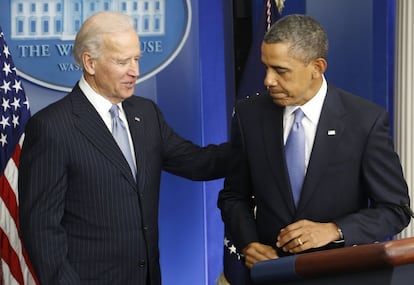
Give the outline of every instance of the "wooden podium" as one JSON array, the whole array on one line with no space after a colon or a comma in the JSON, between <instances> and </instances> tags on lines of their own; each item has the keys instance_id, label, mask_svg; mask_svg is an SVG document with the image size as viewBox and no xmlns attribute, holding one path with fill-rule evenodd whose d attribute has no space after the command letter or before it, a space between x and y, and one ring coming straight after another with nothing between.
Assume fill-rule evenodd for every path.
<instances>
[{"instance_id":1,"label":"wooden podium","mask_svg":"<svg viewBox=\"0 0 414 285\"><path fill-rule=\"evenodd\" d=\"M405 238L407 239L395 240L386 242L355 246L296 255L260 262L254 265L251 271L251 276L255 284L318 285L357 285L361 284L368 285L372 284L379 285L410 285L414 284L414 238Z\"/></svg>"}]
</instances>

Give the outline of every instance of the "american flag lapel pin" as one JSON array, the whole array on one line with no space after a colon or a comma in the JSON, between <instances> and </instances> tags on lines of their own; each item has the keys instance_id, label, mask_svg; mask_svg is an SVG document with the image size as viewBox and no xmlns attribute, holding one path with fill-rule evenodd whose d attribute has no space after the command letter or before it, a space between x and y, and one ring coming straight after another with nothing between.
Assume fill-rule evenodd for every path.
<instances>
[{"instance_id":1,"label":"american flag lapel pin","mask_svg":"<svg viewBox=\"0 0 414 285\"><path fill-rule=\"evenodd\" d=\"M327 136L335 136L336 135L336 131L334 130L328 130L327 134L329 135Z\"/></svg>"}]
</instances>

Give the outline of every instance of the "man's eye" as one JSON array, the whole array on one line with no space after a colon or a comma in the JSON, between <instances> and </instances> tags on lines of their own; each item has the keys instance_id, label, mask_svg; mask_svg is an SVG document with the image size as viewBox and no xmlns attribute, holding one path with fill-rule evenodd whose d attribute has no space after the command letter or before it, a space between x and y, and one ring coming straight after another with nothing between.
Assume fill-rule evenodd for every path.
<instances>
[{"instance_id":1,"label":"man's eye","mask_svg":"<svg viewBox=\"0 0 414 285\"><path fill-rule=\"evenodd\" d=\"M284 74L288 71L285 69L276 69L276 72L279 74Z\"/></svg>"}]
</instances>

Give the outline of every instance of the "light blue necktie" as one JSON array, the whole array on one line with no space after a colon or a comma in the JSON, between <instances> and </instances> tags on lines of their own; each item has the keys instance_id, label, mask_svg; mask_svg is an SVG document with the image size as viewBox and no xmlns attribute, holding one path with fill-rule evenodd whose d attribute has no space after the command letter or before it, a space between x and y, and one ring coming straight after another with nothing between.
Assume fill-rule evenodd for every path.
<instances>
[{"instance_id":1,"label":"light blue necktie","mask_svg":"<svg viewBox=\"0 0 414 285\"><path fill-rule=\"evenodd\" d=\"M294 198L295 206L297 207L299 202L304 178L305 174L305 136L304 129L302 124L302 120L305 116L302 110L299 107L295 112L295 119L287 139L285 147L285 152L290 181L292 193Z\"/></svg>"},{"instance_id":2,"label":"light blue necktie","mask_svg":"<svg viewBox=\"0 0 414 285\"><path fill-rule=\"evenodd\" d=\"M128 134L125 125L121 119L120 120L118 107L115 103L109 111L111 115L112 121L112 134L125 157L131 169L133 175L135 180L136 170L129 142Z\"/></svg>"}]
</instances>

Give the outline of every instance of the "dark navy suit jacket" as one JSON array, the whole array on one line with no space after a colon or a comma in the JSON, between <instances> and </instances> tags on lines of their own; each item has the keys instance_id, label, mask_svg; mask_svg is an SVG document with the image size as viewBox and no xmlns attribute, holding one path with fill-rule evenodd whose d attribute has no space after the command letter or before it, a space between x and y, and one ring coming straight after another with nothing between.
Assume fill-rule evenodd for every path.
<instances>
[{"instance_id":1,"label":"dark navy suit jacket","mask_svg":"<svg viewBox=\"0 0 414 285\"><path fill-rule=\"evenodd\" d=\"M389 133L388 114L381 107L328 84L328 91L321 113L298 208L296 209L292 198L284 152L283 129L283 116L284 108L274 104L268 95L256 96L242 101L236 106L234 128L235 138L233 142L235 148L239 149L241 154L225 182L224 189L220 192L218 205L221 209L223 219L235 243L240 250L250 243L256 241L275 247L277 237L281 229L292 223L301 219L308 219L318 222L335 222L342 229L345 239L345 246L375 242L391 237L401 231L409 222L409 215L404 211L403 204L409 205L408 190L397 154L393 151L393 143ZM251 211L256 205L256 218ZM279 255L286 254L278 250Z\"/></svg>"},{"instance_id":2,"label":"dark navy suit jacket","mask_svg":"<svg viewBox=\"0 0 414 285\"><path fill-rule=\"evenodd\" d=\"M19 188L20 218L22 239L42 285L74 284L146 284L157 285L161 283L158 242L158 211L160 178L162 170L194 180L214 179L225 176L225 168L230 154L228 145L199 147L177 135L165 122L157 106L150 100L134 96L123 102L135 150L137 174L135 183L127 161L101 118L77 85L69 95L35 114L28 123L20 161Z\"/></svg>"}]
</instances>

